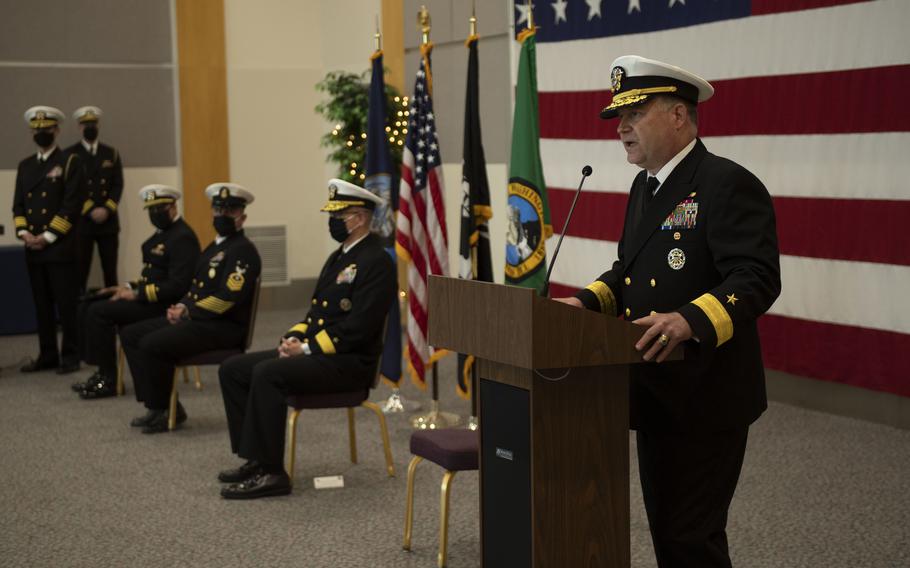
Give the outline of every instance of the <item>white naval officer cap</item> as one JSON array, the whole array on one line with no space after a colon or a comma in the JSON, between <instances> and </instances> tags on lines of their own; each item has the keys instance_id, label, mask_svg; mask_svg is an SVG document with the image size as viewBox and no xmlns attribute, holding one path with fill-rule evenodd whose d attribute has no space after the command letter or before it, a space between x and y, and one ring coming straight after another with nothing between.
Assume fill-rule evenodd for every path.
<instances>
[{"instance_id":1,"label":"white naval officer cap","mask_svg":"<svg viewBox=\"0 0 910 568\"><path fill-rule=\"evenodd\" d=\"M250 204L254 201L254 195L244 187L238 184L227 182L216 182L208 186L205 190L206 197L211 201L213 206L224 207L244 207Z\"/></svg>"},{"instance_id":2,"label":"white naval officer cap","mask_svg":"<svg viewBox=\"0 0 910 568\"><path fill-rule=\"evenodd\" d=\"M94 106L84 106L75 110L73 114L73 119L80 123L93 122L97 122L103 114L102 110L98 107Z\"/></svg>"},{"instance_id":3,"label":"white naval officer cap","mask_svg":"<svg viewBox=\"0 0 910 568\"><path fill-rule=\"evenodd\" d=\"M180 199L182 195L181 191L173 187L161 184L151 184L145 186L139 190L139 196L143 203L143 208L147 208L156 205L173 203Z\"/></svg>"},{"instance_id":4,"label":"white naval officer cap","mask_svg":"<svg viewBox=\"0 0 910 568\"><path fill-rule=\"evenodd\" d=\"M55 126L64 121L64 115L62 111L54 107L39 105L31 107L25 111L24 118L29 127L35 129L45 128Z\"/></svg>"},{"instance_id":5,"label":"white naval officer cap","mask_svg":"<svg viewBox=\"0 0 910 568\"><path fill-rule=\"evenodd\" d=\"M334 212L343 210L349 207L360 207L371 210L384 203L383 199L371 192L352 183L336 178L331 178L328 183L328 187L329 197L327 202L321 209L321 211L328 212Z\"/></svg>"},{"instance_id":6,"label":"white naval officer cap","mask_svg":"<svg viewBox=\"0 0 910 568\"><path fill-rule=\"evenodd\" d=\"M679 67L659 61L635 55L625 55L614 60L611 66L611 84L612 102L600 112L600 117L604 119L615 118L618 113L617 109L647 102L650 95L662 94L675 96L694 104L706 101L714 94L714 88L707 81L696 75Z\"/></svg>"}]
</instances>

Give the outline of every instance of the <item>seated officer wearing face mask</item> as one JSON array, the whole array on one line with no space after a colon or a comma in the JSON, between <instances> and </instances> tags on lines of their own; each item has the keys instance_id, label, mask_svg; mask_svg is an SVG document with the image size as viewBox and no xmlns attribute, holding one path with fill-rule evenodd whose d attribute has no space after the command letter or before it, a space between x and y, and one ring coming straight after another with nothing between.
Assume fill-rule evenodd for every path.
<instances>
[{"instance_id":1,"label":"seated officer wearing face mask","mask_svg":"<svg viewBox=\"0 0 910 568\"><path fill-rule=\"evenodd\" d=\"M142 271L139 280L123 286L111 286L103 289L80 304L79 317L80 327L83 331L81 344L83 361L99 369L85 381L74 383L71 387L84 399L102 398L115 395L116 375L115 335L117 327L164 315L169 306L180 300L189 288L200 252L200 246L196 234L179 215L176 203L182 192L169 186L155 184L144 187L138 192L156 232L142 244Z\"/></svg>"},{"instance_id":2,"label":"seated officer wearing face mask","mask_svg":"<svg viewBox=\"0 0 910 568\"><path fill-rule=\"evenodd\" d=\"M215 228L219 236L203 252L197 263L189 290L180 301L167 309L166 316L143 321L121 329L120 337L134 382L137 400L144 403L148 413L131 421L131 426L141 427L143 433L167 432L169 398L176 361L211 350L243 347L249 324L255 284L261 272L260 257L254 245L247 239L241 229L246 219L245 208L255 197L240 185L229 183L214 183L204 191L211 201ZM186 412L178 402L176 424L186 422Z\"/></svg>"},{"instance_id":3,"label":"seated officer wearing face mask","mask_svg":"<svg viewBox=\"0 0 910 568\"><path fill-rule=\"evenodd\" d=\"M329 226L332 237L343 244L329 256L320 274L308 313L303 320L292 327L281 337L277 348L233 357L224 362L219 370L232 451L248 461L238 468L218 474L219 481L233 484L222 489L222 497L230 499L247 499L291 493L290 481L282 465L285 442L286 397L290 394L346 392L370 387L382 349L383 323L397 292L396 270L379 237L370 232L373 210L383 200L366 190L336 178L329 181L329 200L322 210L330 213Z\"/></svg>"}]
</instances>

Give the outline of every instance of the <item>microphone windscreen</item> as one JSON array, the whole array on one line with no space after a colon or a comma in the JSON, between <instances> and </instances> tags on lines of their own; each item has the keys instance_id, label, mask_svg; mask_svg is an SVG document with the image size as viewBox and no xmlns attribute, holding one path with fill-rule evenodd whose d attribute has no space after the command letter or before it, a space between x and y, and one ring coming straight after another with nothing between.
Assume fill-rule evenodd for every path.
<instances>
[{"instance_id":1,"label":"microphone windscreen","mask_svg":"<svg viewBox=\"0 0 910 568\"><path fill-rule=\"evenodd\" d=\"M591 175L593 171L590 165L585 165L582 170L582 174L586 177Z\"/></svg>"}]
</instances>

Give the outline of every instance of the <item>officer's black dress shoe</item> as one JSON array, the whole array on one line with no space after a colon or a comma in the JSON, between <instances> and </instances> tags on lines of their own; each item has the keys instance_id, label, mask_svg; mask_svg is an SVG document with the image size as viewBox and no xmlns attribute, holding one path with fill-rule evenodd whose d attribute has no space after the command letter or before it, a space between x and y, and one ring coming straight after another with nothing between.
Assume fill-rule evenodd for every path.
<instances>
[{"instance_id":1,"label":"officer's black dress shoe","mask_svg":"<svg viewBox=\"0 0 910 568\"><path fill-rule=\"evenodd\" d=\"M237 468L221 471L218 475L218 480L223 483L238 483L246 480L258 473L263 473L261 465L255 461L248 461Z\"/></svg>"},{"instance_id":2,"label":"officer's black dress shoe","mask_svg":"<svg viewBox=\"0 0 910 568\"><path fill-rule=\"evenodd\" d=\"M71 388L74 392L79 393L88 388L95 383L103 378L99 371L97 371L89 377L83 381L77 381L71 384Z\"/></svg>"},{"instance_id":3,"label":"officer's black dress shoe","mask_svg":"<svg viewBox=\"0 0 910 568\"><path fill-rule=\"evenodd\" d=\"M147 422L142 429L142 434L152 434L168 432L168 411L159 411L158 415ZM180 425L187 420L187 414L182 406L178 401L177 408L176 425Z\"/></svg>"},{"instance_id":4,"label":"officer's black dress shoe","mask_svg":"<svg viewBox=\"0 0 910 568\"><path fill-rule=\"evenodd\" d=\"M28 363L22 366L20 369L21 372L26 373L38 372L43 370L57 368L57 362L43 361L39 358L38 360L32 360Z\"/></svg>"},{"instance_id":5,"label":"officer's black dress shoe","mask_svg":"<svg viewBox=\"0 0 910 568\"><path fill-rule=\"evenodd\" d=\"M289 477L286 472L282 471L279 473L259 473L240 483L230 485L221 489L221 496L226 499L254 499L264 497L284 495L290 494L292 489Z\"/></svg>"},{"instance_id":6,"label":"officer's black dress shoe","mask_svg":"<svg viewBox=\"0 0 910 568\"><path fill-rule=\"evenodd\" d=\"M160 415L165 415L167 411L155 409L148 409L147 413L143 416L137 417L131 420L130 425L132 427L144 427L148 424L156 419Z\"/></svg>"},{"instance_id":7,"label":"officer's black dress shoe","mask_svg":"<svg viewBox=\"0 0 910 568\"><path fill-rule=\"evenodd\" d=\"M61 363L57 369L56 373L61 375L70 373L78 371L80 369L80 365L78 361L73 362L69 362Z\"/></svg>"},{"instance_id":8,"label":"officer's black dress shoe","mask_svg":"<svg viewBox=\"0 0 910 568\"><path fill-rule=\"evenodd\" d=\"M95 399L116 396L116 382L97 372L90 380L85 383L84 388L80 391L79 396L83 399Z\"/></svg>"}]
</instances>

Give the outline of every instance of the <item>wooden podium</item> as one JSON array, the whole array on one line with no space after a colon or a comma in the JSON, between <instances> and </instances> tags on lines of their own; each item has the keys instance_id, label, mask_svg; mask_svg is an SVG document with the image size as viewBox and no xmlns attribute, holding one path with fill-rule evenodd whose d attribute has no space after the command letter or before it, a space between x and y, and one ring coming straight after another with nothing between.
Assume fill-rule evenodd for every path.
<instances>
[{"instance_id":1,"label":"wooden podium","mask_svg":"<svg viewBox=\"0 0 910 568\"><path fill-rule=\"evenodd\" d=\"M429 282L429 344L477 357L479 390L482 567L493 568L610 567L630 567L628 365L643 362L634 345L645 330L628 322L539 297L534 290L474 281L432 276ZM671 357L681 359L680 348Z\"/></svg>"}]
</instances>

